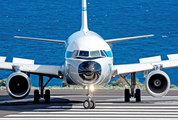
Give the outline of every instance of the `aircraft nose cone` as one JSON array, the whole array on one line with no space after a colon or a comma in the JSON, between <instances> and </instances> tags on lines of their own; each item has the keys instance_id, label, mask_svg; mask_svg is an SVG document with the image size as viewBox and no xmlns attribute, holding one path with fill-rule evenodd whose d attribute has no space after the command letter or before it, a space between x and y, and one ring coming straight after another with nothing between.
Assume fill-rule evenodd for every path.
<instances>
[{"instance_id":1,"label":"aircraft nose cone","mask_svg":"<svg viewBox=\"0 0 178 120\"><path fill-rule=\"evenodd\" d=\"M96 80L100 77L101 73L101 65L98 63L94 61L86 61L84 62L83 62L79 65L78 70L79 75L83 80L90 81Z\"/></svg>"}]
</instances>

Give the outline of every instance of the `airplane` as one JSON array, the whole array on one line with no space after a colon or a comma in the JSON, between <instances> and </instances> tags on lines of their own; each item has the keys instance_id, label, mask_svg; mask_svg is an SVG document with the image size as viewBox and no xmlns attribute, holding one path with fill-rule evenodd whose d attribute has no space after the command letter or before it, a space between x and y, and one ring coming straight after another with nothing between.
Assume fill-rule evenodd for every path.
<instances>
[{"instance_id":1,"label":"airplane","mask_svg":"<svg viewBox=\"0 0 178 120\"><path fill-rule=\"evenodd\" d=\"M38 65L34 64L34 60L18 58L13 58L13 62L5 62L6 57L0 57L0 69L14 71L7 79L6 84L6 88L8 93L12 98L17 99L22 99L26 97L29 93L31 89L31 82L30 75L34 74L39 76L39 90L34 90L34 103L39 103L39 98L44 98L46 103L50 103L50 90L44 90L44 89L51 79L54 78L64 79L67 84L72 85L77 85L84 86L87 90L87 99L83 103L83 107L86 109L95 109L96 105L94 100L92 100L94 87L95 86L103 84L107 84L112 78L118 77L122 77L129 85L129 89L125 89L125 97L124 95L125 102L130 102L130 98L133 97L136 99L136 103L141 101L141 92L139 88L135 90L136 82L136 74L140 73L144 73L145 81L145 86L148 93L154 97L160 97L164 96L168 93L170 86L170 79L168 75L160 69L167 68L178 67L178 54L168 55L169 60L162 61L160 56L145 58L140 59L140 63L130 64L113 65L113 54L111 49L108 43L117 42L136 39L141 38L145 38L155 36L153 35L148 35L131 37L111 39L104 40L101 36L94 32L88 29L87 12L87 0L82 0L82 23L80 31L75 32L66 40L60 40L37 38L17 36L14 36L14 38L25 39L30 40L47 42L59 44L63 44L66 48L65 55L65 63L59 66L43 65ZM46 76L50 78L44 85L43 77ZM131 83L129 83L125 76L131 75Z\"/></svg>"}]
</instances>

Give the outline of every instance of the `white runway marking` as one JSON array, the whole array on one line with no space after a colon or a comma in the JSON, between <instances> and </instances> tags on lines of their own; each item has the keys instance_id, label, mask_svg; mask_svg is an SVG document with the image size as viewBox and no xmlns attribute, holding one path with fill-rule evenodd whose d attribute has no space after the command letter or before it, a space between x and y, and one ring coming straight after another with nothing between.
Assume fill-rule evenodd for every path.
<instances>
[{"instance_id":1,"label":"white runway marking","mask_svg":"<svg viewBox=\"0 0 178 120\"><path fill-rule=\"evenodd\" d=\"M133 112L137 112L135 111L142 112L153 112L158 111L158 109L140 109L142 110L138 109L125 109L127 110L119 109L112 109L113 112L117 111L118 112L124 111ZM85 111L89 112L93 111L97 112L98 111L104 111L107 112L105 111L109 112L112 110L110 109L91 109L85 110L87 109L69 109L66 111L80 111L78 112ZM60 112L65 111L67 110L65 109L35 109L34 112L35 110L37 114L39 111L46 111L44 112L49 111L62 111ZM172 112L177 112L178 114L178 110L174 109L168 109L170 110L164 109L159 109L159 113L160 112L169 112L167 111ZM24 113L26 113L25 111Z\"/></svg>"},{"instance_id":2,"label":"white runway marking","mask_svg":"<svg viewBox=\"0 0 178 120\"><path fill-rule=\"evenodd\" d=\"M107 119L112 120L154 120L158 118L10 118L10 120L109 120ZM161 120L177 120L178 118L161 118ZM0 120L9 120L9 118L0 118ZM159 120L159 118L157 119Z\"/></svg>"},{"instance_id":3,"label":"white runway marking","mask_svg":"<svg viewBox=\"0 0 178 120\"><path fill-rule=\"evenodd\" d=\"M97 113L96 112L95 110L95 112L89 111L82 112L78 111L78 112L66 112L60 111L62 112L23 112L20 114L28 114L26 115L31 114L55 114L53 115L58 114L79 114L79 113L80 112L80 114L103 114L107 115L108 114L122 114L123 115L128 114L128 112L124 112L120 111L118 112L110 111L104 112L106 111L99 112L98 110ZM159 114L161 115L165 115L165 112L161 112L158 110L156 111L147 111L141 112L148 115ZM173 111L169 112L166 112L166 114L173 115L178 115L177 112L171 112ZM142 111L140 111L138 112L132 112L129 114L140 114L138 113Z\"/></svg>"},{"instance_id":4,"label":"white runway marking","mask_svg":"<svg viewBox=\"0 0 178 120\"><path fill-rule=\"evenodd\" d=\"M106 104L108 103L98 105L96 102L96 109L84 109L82 105L78 106L77 105L71 106L52 106L48 107L45 109L36 109L32 112L22 112L18 114L13 114L4 116L6 120L7 119L18 120L24 119L33 120L35 119L40 120L54 120L52 119L65 120L69 119L72 120L81 120L79 119L86 120L109 120L107 119L114 120L153 120L158 119L165 120L169 119L174 120L178 119L178 105L172 106L167 105L160 106L162 105L146 104L144 106L138 105L133 106L133 104L129 106L128 104L126 105L120 104ZM105 105L103 106L99 106L101 105ZM50 112L53 111L55 112Z\"/></svg>"},{"instance_id":5,"label":"white runway marking","mask_svg":"<svg viewBox=\"0 0 178 120\"><path fill-rule=\"evenodd\" d=\"M50 117L73 117L71 118L76 117L74 118L79 117L85 118L88 117L94 118L97 117L105 117L103 118L108 117L153 117L157 118L155 117L160 118L169 118L167 117L172 118L176 118L174 117L178 118L178 115L171 115L165 114L167 115L163 114L165 115L160 114L162 115L154 115L156 114L152 115L147 115L149 114L145 115L140 115L142 114L136 115L132 114L120 115L112 115L114 114L110 115L104 115L106 114L98 115L93 115L89 116L88 114L86 115L80 115L82 114L76 115L66 115L68 116L61 114L63 115L49 115L51 114L45 115L22 115L18 114L20 115L8 115L8 117L43 117L41 118Z\"/></svg>"},{"instance_id":6,"label":"white runway marking","mask_svg":"<svg viewBox=\"0 0 178 120\"><path fill-rule=\"evenodd\" d=\"M153 98L150 96L142 96L142 102L138 103L133 98L134 101L129 103L124 103L123 100L123 96L119 96L115 95L117 96L107 96L107 98L108 99L102 100L96 100L96 109L84 109L83 107L83 103L70 103L65 105L65 106L61 105L62 103L58 104L54 104L44 105L47 106L43 109L39 108L40 109L35 109L32 111L21 112L17 114L11 114L4 116L3 120L9 119L14 120L67 120L109 120L144 120L153 120L157 119L166 120L172 119L170 120L177 120L178 118L178 97L167 96L163 98ZM70 97L77 98L82 96L80 96L52 96L52 98L63 98ZM25 101L33 101L33 97L29 99L25 99ZM4 102L17 102L13 100L9 100L11 101L1 101ZM106 96L100 96L102 95L98 96L94 96L101 98ZM118 103L112 103L112 101L116 101ZM107 104L106 101L110 101ZM111 97L114 99L109 99ZM24 102L24 99L21 101ZM18 103L20 101L18 100L17 100ZM122 98L117 98L120 97Z\"/></svg>"},{"instance_id":7,"label":"white runway marking","mask_svg":"<svg viewBox=\"0 0 178 120\"><path fill-rule=\"evenodd\" d=\"M154 109L169 109L167 108L171 109L169 108L174 109L178 109L178 106L165 106L167 107L163 106L96 106L97 109L136 109L134 108L139 109L143 109L141 108L146 109L151 109L149 108ZM56 109L57 108L62 109L60 108L65 109L63 108L67 109L71 109L75 108L73 109L79 108L77 109L81 108L79 109L84 109L83 106L51 106L47 108L51 108L54 109L52 108Z\"/></svg>"}]
</instances>

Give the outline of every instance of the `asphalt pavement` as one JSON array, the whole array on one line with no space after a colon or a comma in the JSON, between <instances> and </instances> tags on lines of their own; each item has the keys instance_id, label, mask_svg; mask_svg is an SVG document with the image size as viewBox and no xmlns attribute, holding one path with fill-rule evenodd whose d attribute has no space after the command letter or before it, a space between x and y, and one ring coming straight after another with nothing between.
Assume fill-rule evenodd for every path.
<instances>
[{"instance_id":1,"label":"asphalt pavement","mask_svg":"<svg viewBox=\"0 0 178 120\"><path fill-rule=\"evenodd\" d=\"M33 104L33 89L30 93L29 96L21 100L15 100L10 97L5 90L0 90L0 119L10 119L14 120L25 119L38 119L42 120L49 119L64 119L62 120L68 119L72 120L73 119L82 119L86 120L90 119L94 120L95 119L103 119L101 120L110 119L130 120L137 119L135 120L144 119L162 119L160 120L169 119L173 119L178 120L178 90L170 90L168 94L161 98L156 98L152 97L145 91L141 91L141 102L135 102L135 98L131 98L131 100L128 104L124 102L124 91L120 90L96 90L93 95L93 98L96 102L96 109L83 109L83 101L87 99L86 92L85 90L51 90L51 103L46 105L44 99L40 99L40 104Z\"/></svg>"}]
</instances>

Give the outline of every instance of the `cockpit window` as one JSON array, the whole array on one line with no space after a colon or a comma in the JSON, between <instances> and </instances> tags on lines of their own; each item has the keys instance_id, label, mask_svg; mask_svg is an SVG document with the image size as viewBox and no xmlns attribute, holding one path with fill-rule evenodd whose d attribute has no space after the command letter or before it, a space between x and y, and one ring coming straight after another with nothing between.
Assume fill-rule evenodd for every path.
<instances>
[{"instance_id":1,"label":"cockpit window","mask_svg":"<svg viewBox=\"0 0 178 120\"><path fill-rule=\"evenodd\" d=\"M100 57L100 52L98 51L90 51L90 57Z\"/></svg>"},{"instance_id":2,"label":"cockpit window","mask_svg":"<svg viewBox=\"0 0 178 120\"><path fill-rule=\"evenodd\" d=\"M66 52L65 57L68 58L70 58L72 56L73 52L67 51Z\"/></svg>"},{"instance_id":3,"label":"cockpit window","mask_svg":"<svg viewBox=\"0 0 178 120\"><path fill-rule=\"evenodd\" d=\"M111 57L113 57L112 51L107 51L108 58L109 57L113 58Z\"/></svg>"},{"instance_id":4,"label":"cockpit window","mask_svg":"<svg viewBox=\"0 0 178 120\"><path fill-rule=\"evenodd\" d=\"M103 51L104 50L100 50L101 56L106 57L108 56L106 55L105 54Z\"/></svg>"},{"instance_id":5,"label":"cockpit window","mask_svg":"<svg viewBox=\"0 0 178 120\"><path fill-rule=\"evenodd\" d=\"M103 50L103 51L108 58L109 56L105 50Z\"/></svg>"},{"instance_id":6,"label":"cockpit window","mask_svg":"<svg viewBox=\"0 0 178 120\"><path fill-rule=\"evenodd\" d=\"M79 56L82 57L89 57L89 51L80 51Z\"/></svg>"},{"instance_id":7,"label":"cockpit window","mask_svg":"<svg viewBox=\"0 0 178 120\"><path fill-rule=\"evenodd\" d=\"M74 52L66 51L66 57L68 58L72 58L70 57L74 58L87 59L85 58L89 59L93 59L105 57L112 57L112 52L110 51L101 50L89 51L84 51L80 50L82 51L76 50L72 51Z\"/></svg>"},{"instance_id":8,"label":"cockpit window","mask_svg":"<svg viewBox=\"0 0 178 120\"><path fill-rule=\"evenodd\" d=\"M74 50L72 54L72 57L77 57L78 55L79 50L78 52L78 50Z\"/></svg>"}]
</instances>

